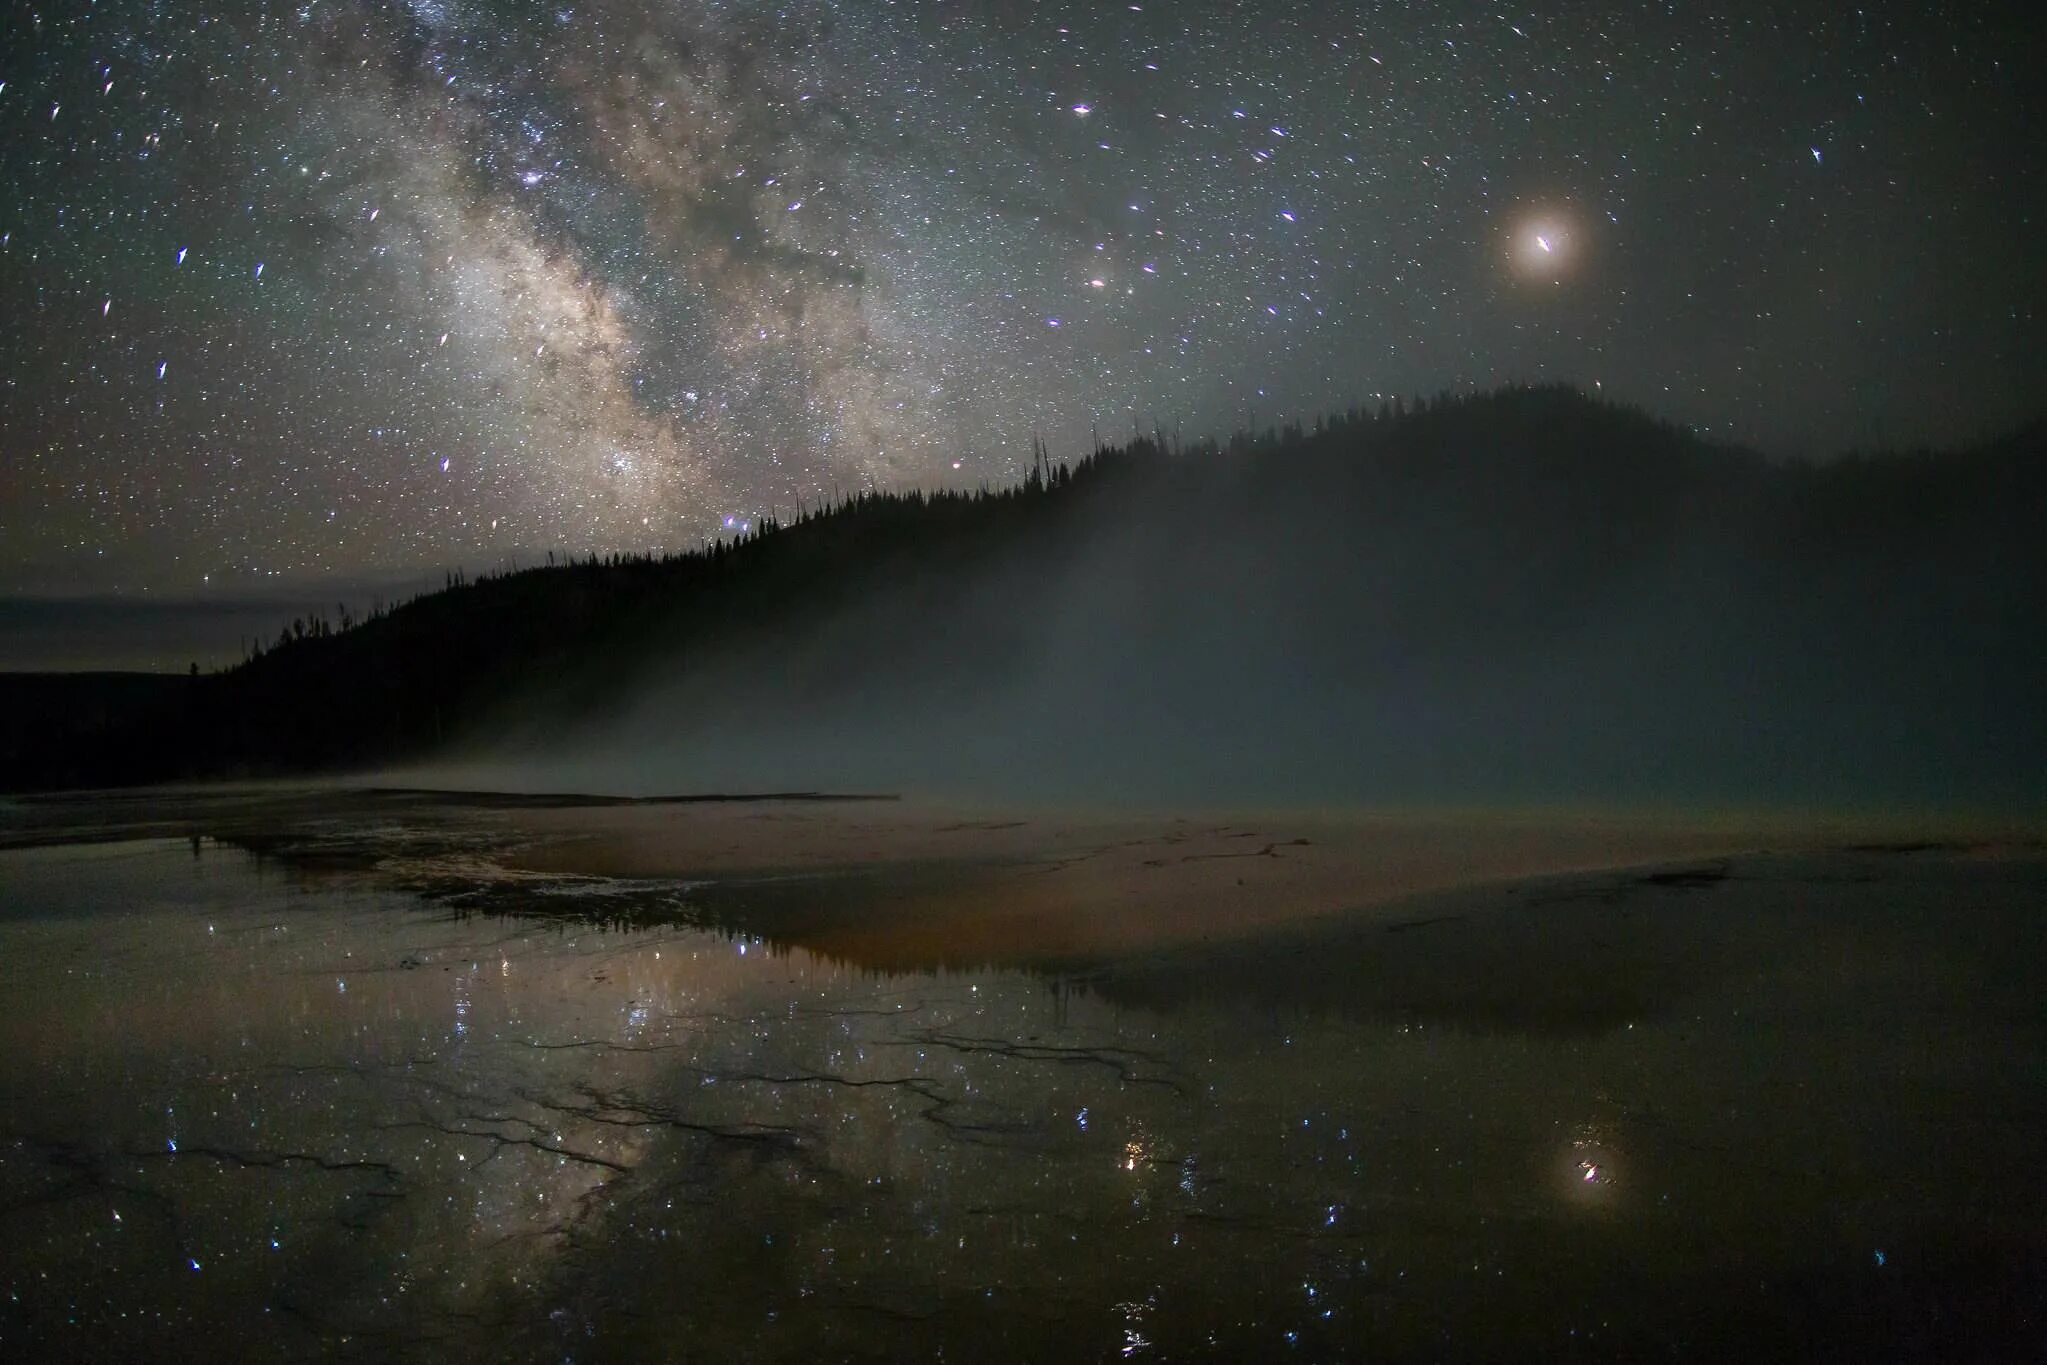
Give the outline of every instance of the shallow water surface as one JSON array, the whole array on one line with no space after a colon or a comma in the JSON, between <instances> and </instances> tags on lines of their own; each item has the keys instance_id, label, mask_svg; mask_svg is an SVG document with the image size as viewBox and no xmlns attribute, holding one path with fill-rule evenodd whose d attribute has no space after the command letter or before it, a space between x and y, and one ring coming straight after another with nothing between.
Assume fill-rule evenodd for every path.
<instances>
[{"instance_id":1,"label":"shallow water surface","mask_svg":"<svg viewBox=\"0 0 2047 1365\"><path fill-rule=\"evenodd\" d=\"M2047 1268L2042 1152L2047 878L2036 860L1874 850L1490 886L1242 941L1082 960L1031 953L971 969L892 937L886 962L842 950L846 914L886 915L889 878L730 884L533 877L462 897L465 862L446 853L431 895L371 872L319 870L195 836L0 852L0 1353L9 1358L715 1359L1050 1358L2039 1358Z\"/></svg>"}]
</instances>

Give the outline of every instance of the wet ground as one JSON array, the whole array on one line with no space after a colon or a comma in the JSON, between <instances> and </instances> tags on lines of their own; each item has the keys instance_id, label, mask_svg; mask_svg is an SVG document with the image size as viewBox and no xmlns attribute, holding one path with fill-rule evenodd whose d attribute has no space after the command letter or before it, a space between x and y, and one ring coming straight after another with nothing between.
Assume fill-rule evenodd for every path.
<instances>
[{"instance_id":1,"label":"wet ground","mask_svg":"<svg viewBox=\"0 0 2047 1365\"><path fill-rule=\"evenodd\" d=\"M1196 934L1105 949L962 931L1001 896L975 867L923 863L688 878L520 870L502 826L390 802L286 819L149 824L49 819L0 855L0 1355L9 1359L827 1360L832 1359L2037 1359L2047 1355L2047 865L2036 850L1889 844L1750 854L1452 889L1209 941ZM915 931L859 932L907 905Z\"/></svg>"}]
</instances>

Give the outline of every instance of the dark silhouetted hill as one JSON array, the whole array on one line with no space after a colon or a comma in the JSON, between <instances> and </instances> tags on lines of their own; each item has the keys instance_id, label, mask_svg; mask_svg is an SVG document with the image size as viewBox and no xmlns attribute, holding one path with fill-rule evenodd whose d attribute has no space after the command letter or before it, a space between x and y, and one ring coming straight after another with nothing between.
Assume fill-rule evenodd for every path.
<instances>
[{"instance_id":1,"label":"dark silhouetted hill","mask_svg":"<svg viewBox=\"0 0 2047 1365\"><path fill-rule=\"evenodd\" d=\"M562 790L921 789L1025 796L1296 801L1607 798L1812 799L2036 805L2047 790L2047 558L2038 547L2047 488L2041 428L1970 452L1853 457L1817 466L1771 462L1565 390L1545 387L1375 412L1180 451L1146 439L981 495L875 494L693 554L584 561L462 583L341 630L316 620L229 672L132 689L4 680L6 786L14 789L313 772L432 762L469 780Z\"/></svg>"}]
</instances>

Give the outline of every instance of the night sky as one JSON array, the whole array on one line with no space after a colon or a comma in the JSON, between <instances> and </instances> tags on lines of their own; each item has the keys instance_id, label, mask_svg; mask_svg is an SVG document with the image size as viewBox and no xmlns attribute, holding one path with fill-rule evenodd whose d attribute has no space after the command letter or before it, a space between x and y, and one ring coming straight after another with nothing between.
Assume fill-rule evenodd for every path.
<instances>
[{"instance_id":1,"label":"night sky","mask_svg":"<svg viewBox=\"0 0 2047 1365\"><path fill-rule=\"evenodd\" d=\"M545 552L687 546L760 514L869 485L973 485L1014 475L1041 431L1058 455L1154 421L1193 436L1413 391L1566 378L1720 436L1784 453L1968 440L2033 416L2046 373L2041 101L2024 90L2044 47L2032 6L1807 3L1343 6L1326 4L650 3L645 0L180 5L113 0L10 9L0 52L0 592L197 594L464 563L472 572Z\"/></svg>"}]
</instances>

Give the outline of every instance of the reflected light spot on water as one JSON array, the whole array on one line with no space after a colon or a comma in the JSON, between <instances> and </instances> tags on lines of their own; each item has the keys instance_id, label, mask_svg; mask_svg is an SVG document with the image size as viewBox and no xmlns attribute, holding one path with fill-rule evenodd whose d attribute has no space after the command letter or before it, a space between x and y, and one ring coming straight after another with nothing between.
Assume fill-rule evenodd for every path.
<instances>
[{"instance_id":1,"label":"reflected light spot on water","mask_svg":"<svg viewBox=\"0 0 2047 1365\"><path fill-rule=\"evenodd\" d=\"M977 1338L1018 1343L1016 1359L1269 1358L1285 1339L1305 1359L1341 1359L1367 1321L1398 1357L1458 1354L1434 1298L1475 1272L1507 1287L1477 1307L1505 1335L1601 1322L1616 1355L1649 1346L1669 1296L1711 1315L1667 1258L1677 1240L1724 1269L1724 1248L1844 1190L1841 1208L1877 1208L1936 1167L1985 1210L1986 1163L2023 1148L1957 1128L1911 1162L1802 1162L1816 1140L1831 1152L1888 1118L1880 1086L1836 1095L1841 1111L1742 1110L1742 1145L1728 1153L1677 1140L1722 1120L1725 1092L1687 1080L1738 1064L1776 1087L1817 1073L1758 1053L1726 1002L1687 1002L1683 1036L1633 1000L1597 1032L1552 1036L1515 1017L1405 1034L1384 1015L1171 996L1120 998L1012 969L872 972L783 938L660 921L617 932L516 914L459 916L395 893L278 887L209 852L210 900L120 919L0 920L0 1062L12 1091L77 1097L15 1121L44 1146L0 1143L10 1199L6 1262L51 1273L16 1280L37 1323L119 1347L163 1326L246 1325L251 1351L289 1358L312 1339L453 1340L466 1331L493 1358L743 1358L773 1311L782 1358L930 1358ZM17 857L8 891L56 902L63 877L114 876L78 854L38 876ZM1896 1221L1847 1230L1893 1288ZM1460 931L1447 921L1398 939L1416 971ZM1866 1017L1863 998L1818 994L1801 1017ZM1376 927L1338 975L1348 1002L1355 965L1392 951ZM2022 1174L2003 1173L2013 1224L2038 1210ZM287 1296L307 1315L275 1329L261 1308ZM1619 937L1630 930L1601 902L1581 911ZM1840 878L1784 895L1863 895ZM111 1286L103 1301L52 1292L57 1283ZM1658 1296L1615 1296L1606 1288L1632 1275ZM1947 1188L1919 1212L1930 1227L1947 1215ZM83 1170L110 1171L120 1184L80 1189ZM266 934L288 902L298 933ZM113 880L107 902L144 894ZM92 960L91 978L51 968ZM1641 1191L1679 1191L1667 1210Z\"/></svg>"}]
</instances>

